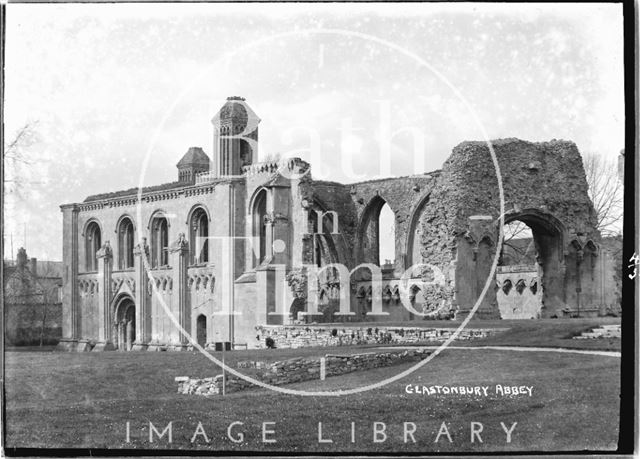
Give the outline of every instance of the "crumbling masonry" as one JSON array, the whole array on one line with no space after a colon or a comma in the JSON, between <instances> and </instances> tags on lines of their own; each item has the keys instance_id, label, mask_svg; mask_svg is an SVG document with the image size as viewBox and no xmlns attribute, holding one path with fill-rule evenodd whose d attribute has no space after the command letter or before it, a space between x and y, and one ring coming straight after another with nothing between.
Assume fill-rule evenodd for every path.
<instances>
[{"instance_id":1,"label":"crumbling masonry","mask_svg":"<svg viewBox=\"0 0 640 459\"><path fill-rule=\"evenodd\" d=\"M492 142L502 174L505 202L505 223L516 220L526 223L533 233L537 262L527 270L502 267L488 280L498 247L499 221L498 180L485 142L464 142L455 148L440 170L418 175L348 184L314 180L308 162L295 158L257 163L258 118L241 98L230 98L212 121L214 129L213 161L199 147L191 147L178 164L178 182L144 188L139 199L137 189L91 196L81 203L63 205L64 310L62 346L69 349L184 350L193 344L189 337L203 346L226 345L257 347L255 326L330 321L370 322L405 321L440 318L462 319L470 312L488 281L489 286L478 308L475 318L526 317L561 317L601 315L617 311L612 264L601 248L593 206L589 198L581 157L575 144L565 141L533 143L511 138ZM395 261L379 260L380 212L386 203L395 215ZM347 302L350 315L338 315L340 298ZM339 265L350 271L349 281L341 280ZM317 302L318 315L303 315ZM317 279L309 276L311 266L318 274Z\"/></svg>"}]
</instances>

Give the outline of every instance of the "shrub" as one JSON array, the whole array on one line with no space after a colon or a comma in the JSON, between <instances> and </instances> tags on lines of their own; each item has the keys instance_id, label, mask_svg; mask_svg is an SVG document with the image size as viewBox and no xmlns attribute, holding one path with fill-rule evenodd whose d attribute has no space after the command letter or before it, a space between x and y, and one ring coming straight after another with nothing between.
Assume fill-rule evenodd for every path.
<instances>
[{"instance_id":1,"label":"shrub","mask_svg":"<svg viewBox=\"0 0 640 459\"><path fill-rule=\"evenodd\" d=\"M265 344L267 348L271 349L275 349L275 342L273 338L269 337L268 336L265 340Z\"/></svg>"}]
</instances>

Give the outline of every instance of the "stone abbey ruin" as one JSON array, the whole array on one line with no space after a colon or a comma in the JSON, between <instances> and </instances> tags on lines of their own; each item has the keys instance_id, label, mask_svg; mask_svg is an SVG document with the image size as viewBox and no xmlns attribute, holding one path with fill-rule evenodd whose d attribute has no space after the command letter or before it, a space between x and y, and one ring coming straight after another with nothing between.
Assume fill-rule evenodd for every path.
<instances>
[{"instance_id":1,"label":"stone abbey ruin","mask_svg":"<svg viewBox=\"0 0 640 459\"><path fill-rule=\"evenodd\" d=\"M499 246L499 198L496 172L486 142L464 142L456 146L440 170L422 174L346 184L313 179L309 163L297 158L257 163L258 118L242 98L230 97L213 120L213 161L198 147L191 147L178 163L177 182L90 196L82 202L62 205L64 276L62 347L73 350L107 349L134 350L185 349L192 345L189 336L201 346L265 346L255 331L262 326L305 325L312 322L405 322L408 326L424 319L461 319L468 315L486 284L496 255L500 262L474 318L562 318L619 313L613 262L602 248L594 207L589 197L581 156L575 144L567 141L529 142L511 138L492 141L502 174L505 203L504 224L519 220L532 230L526 263L510 264L503 247ZM380 212L385 205L394 213L395 260L380 260Z\"/></svg>"}]
</instances>

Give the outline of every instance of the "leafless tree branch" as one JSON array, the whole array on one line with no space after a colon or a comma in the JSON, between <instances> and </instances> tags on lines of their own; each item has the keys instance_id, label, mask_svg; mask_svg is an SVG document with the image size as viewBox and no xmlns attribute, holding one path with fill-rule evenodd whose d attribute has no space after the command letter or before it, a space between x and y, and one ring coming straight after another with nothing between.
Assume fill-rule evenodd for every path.
<instances>
[{"instance_id":1,"label":"leafless tree branch","mask_svg":"<svg viewBox=\"0 0 640 459\"><path fill-rule=\"evenodd\" d=\"M620 232L620 223L623 217L623 186L617 175L617 165L614 161L610 161L599 155L590 153L584 155L583 160L589 195L593 203L597 218L597 226L603 236L611 236Z\"/></svg>"}]
</instances>

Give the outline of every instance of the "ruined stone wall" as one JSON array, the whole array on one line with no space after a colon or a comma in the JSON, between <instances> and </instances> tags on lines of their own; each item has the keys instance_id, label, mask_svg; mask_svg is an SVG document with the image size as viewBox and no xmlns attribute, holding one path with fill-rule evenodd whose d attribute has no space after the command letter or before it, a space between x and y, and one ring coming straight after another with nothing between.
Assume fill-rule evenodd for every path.
<instances>
[{"instance_id":1,"label":"ruined stone wall","mask_svg":"<svg viewBox=\"0 0 640 459\"><path fill-rule=\"evenodd\" d=\"M581 156L574 142L558 140L534 143L516 139L499 139L492 141L500 169L504 190L505 210L534 208L547 212L560 220L570 234L580 231L596 238L596 214L587 193L587 184ZM467 218L472 215L485 214L497 218L499 213L499 193L496 173L487 144L479 141L461 143L455 147L442 168L447 172L448 189L454 193L451 197L456 209L453 231L457 234L463 234L467 229Z\"/></svg>"},{"instance_id":2,"label":"ruined stone wall","mask_svg":"<svg viewBox=\"0 0 640 459\"><path fill-rule=\"evenodd\" d=\"M605 264L607 277L604 279L608 280L607 288L613 297L613 302L604 312L605 315L620 315L622 312L622 284L624 260L622 258L622 235L608 237L603 237L601 241L601 248L606 258Z\"/></svg>"},{"instance_id":3,"label":"ruined stone wall","mask_svg":"<svg viewBox=\"0 0 640 459\"><path fill-rule=\"evenodd\" d=\"M544 269L543 286L545 297L542 312L542 317L557 317L576 308L597 309L597 304L604 298L597 265L588 261L578 267L583 250L591 246L594 253L601 238L596 228L596 214L587 193L587 184L580 154L574 143L565 141L555 141L535 143L512 139L492 141L501 172L505 202L505 220L520 219L532 227ZM474 305L484 285L497 249L499 208L499 193L496 173L486 142L464 142L457 146L444 164L441 185L450 209L445 211L449 235L455 246L455 294L454 307L461 312L466 312ZM495 287L489 289L479 311L485 317L496 316ZM425 230L423 242L428 243L429 234L428 221L423 219ZM584 279L581 291L578 285L580 278ZM572 259L571 250L578 251Z\"/></svg>"},{"instance_id":4,"label":"ruined stone wall","mask_svg":"<svg viewBox=\"0 0 640 459\"><path fill-rule=\"evenodd\" d=\"M429 355L431 351L421 350L408 350L404 351L347 355L341 356L328 354L325 358L325 370L326 376L335 376L358 371L362 371L404 363L419 361ZM257 379L268 384L277 386L316 379L320 379L321 363L320 358L305 358L301 357L277 362L267 365L259 365L264 362L239 362L241 367L265 368L253 376ZM178 393L187 395L191 394L200 395L217 395L222 393L223 375L218 375L214 377L198 379L185 376L174 378L178 385ZM226 375L225 392L236 392L256 386L252 383L233 375ZM254 365L242 365L246 363Z\"/></svg>"},{"instance_id":5,"label":"ruined stone wall","mask_svg":"<svg viewBox=\"0 0 640 459\"><path fill-rule=\"evenodd\" d=\"M453 185L451 179L451 171L442 169L438 174L427 204L423 208L419 217L419 231L416 236L419 242L420 262L433 266L440 270L443 276L442 285L431 295L425 298L428 307L431 308L443 301L445 302L445 310L454 310L455 265L456 255L456 236L452 229L456 208L455 204L458 199L457 190Z\"/></svg>"},{"instance_id":6,"label":"ruined stone wall","mask_svg":"<svg viewBox=\"0 0 640 459\"><path fill-rule=\"evenodd\" d=\"M395 262L393 272L383 275L397 278L413 263L427 263L442 273L442 284L421 290L425 311L440 309L443 302L447 311L458 311L461 318L473 306L488 283L488 273L496 256L498 237L499 192L495 169L486 142L464 142L455 148L441 170L429 174L376 180L346 185L333 182L306 182L306 195L318 200L326 210L335 210L340 216L340 237L335 237L339 253L345 244L351 246L352 267L363 262L377 262L378 248L371 237L377 230L376 213L385 202L395 214ZM600 236L595 228L596 218L588 193L581 157L574 143L563 141L535 143L512 139L492 141L501 171L505 201L505 219L521 219L534 228L536 244L544 252L540 255L546 260L544 286L547 296L542 314L544 318L562 315L564 310L571 310L579 295L593 309L595 302L607 297L596 281L605 267L587 269L587 262L582 266L580 276L572 274L576 260L564 258L572 251L571 241L599 243ZM489 285L477 317L499 318L495 286ZM574 292L582 275L585 285L577 296ZM414 272L413 277L426 277L428 273Z\"/></svg>"},{"instance_id":7,"label":"ruined stone wall","mask_svg":"<svg viewBox=\"0 0 640 459\"><path fill-rule=\"evenodd\" d=\"M305 326L301 325L293 326L256 326L256 347L266 348L266 339L269 337L274 340L276 348L293 348L323 346L345 346L365 344L411 344L441 342L447 339L455 332L456 328L431 328L403 326L386 326L382 323L373 323L369 326ZM473 329L465 328L459 334L456 339L463 340L483 338L503 330L501 329L477 328Z\"/></svg>"}]
</instances>

